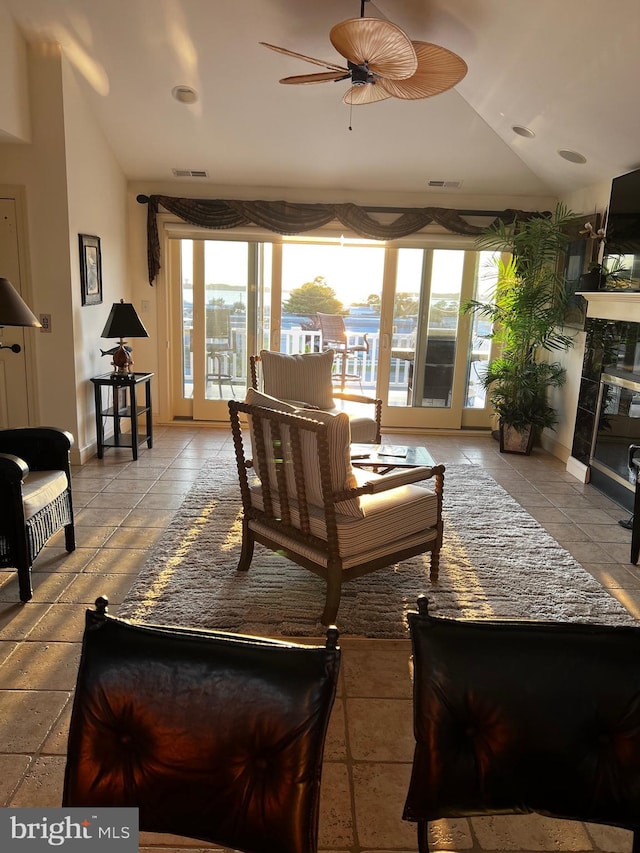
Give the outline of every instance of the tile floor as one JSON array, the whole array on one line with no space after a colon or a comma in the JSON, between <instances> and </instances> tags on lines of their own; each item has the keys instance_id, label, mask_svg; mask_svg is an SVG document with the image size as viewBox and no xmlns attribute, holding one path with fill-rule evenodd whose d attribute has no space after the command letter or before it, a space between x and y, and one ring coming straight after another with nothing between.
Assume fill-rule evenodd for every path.
<instances>
[{"instance_id":1,"label":"tile floor","mask_svg":"<svg viewBox=\"0 0 640 853\"><path fill-rule=\"evenodd\" d=\"M168 427L157 429L154 449L144 450L136 463L125 450L108 450L103 460L94 459L73 472L78 548L68 556L59 537L46 547L34 564L34 600L19 605L15 572L0 572L0 801L2 805L41 807L60 805L68 720L79 654L85 606L92 605L98 594L107 594L115 614L151 547L169 523L205 457L233 455L231 440L226 429ZM395 851L408 853L417 850L415 828L400 819L412 758L411 697L408 641L342 638L343 662L339 695L333 712L325 756L319 844L323 852ZM439 462L483 465L589 571L636 616L640 617L640 571L628 563L631 534L616 523L628 515L609 499L568 475L559 461L540 450L528 458L501 454L492 438L459 435L412 439L417 444L425 443ZM620 830L529 816L444 821L431 826L434 849L452 851L593 851L600 853L628 853L631 849L631 834ZM143 833L140 849L170 851L205 849L203 843ZM389 442L410 443L408 436L387 435Z\"/></svg>"}]
</instances>

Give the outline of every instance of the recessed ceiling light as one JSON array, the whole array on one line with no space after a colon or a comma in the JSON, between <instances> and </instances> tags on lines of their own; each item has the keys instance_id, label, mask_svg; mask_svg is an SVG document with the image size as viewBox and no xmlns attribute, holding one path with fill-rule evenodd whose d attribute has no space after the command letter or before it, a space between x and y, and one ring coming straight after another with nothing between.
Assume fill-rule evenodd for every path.
<instances>
[{"instance_id":1,"label":"recessed ceiling light","mask_svg":"<svg viewBox=\"0 0 640 853\"><path fill-rule=\"evenodd\" d=\"M535 132L528 128L523 126L515 125L512 128L513 132L523 137L528 138L535 138Z\"/></svg>"},{"instance_id":2,"label":"recessed ceiling light","mask_svg":"<svg viewBox=\"0 0 640 853\"><path fill-rule=\"evenodd\" d=\"M194 89L188 86L177 86L172 89L172 96L181 103L188 104L194 104L198 99L198 94Z\"/></svg>"},{"instance_id":3,"label":"recessed ceiling light","mask_svg":"<svg viewBox=\"0 0 640 853\"><path fill-rule=\"evenodd\" d=\"M572 163L579 164L584 164L587 162L587 158L583 155L578 152L572 150L564 149L559 149L557 153L564 159Z\"/></svg>"}]
</instances>

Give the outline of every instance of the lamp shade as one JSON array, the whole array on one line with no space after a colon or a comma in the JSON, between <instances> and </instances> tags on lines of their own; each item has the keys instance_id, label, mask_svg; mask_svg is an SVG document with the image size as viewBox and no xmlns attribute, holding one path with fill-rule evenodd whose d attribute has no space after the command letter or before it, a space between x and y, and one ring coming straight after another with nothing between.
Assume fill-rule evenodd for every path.
<instances>
[{"instance_id":1,"label":"lamp shade","mask_svg":"<svg viewBox=\"0 0 640 853\"><path fill-rule=\"evenodd\" d=\"M20 295L7 278L0 277L0 326L41 327L41 323L28 307Z\"/></svg>"},{"instance_id":2,"label":"lamp shade","mask_svg":"<svg viewBox=\"0 0 640 853\"><path fill-rule=\"evenodd\" d=\"M149 337L148 333L136 312L134 306L121 300L119 303L113 303L111 310L102 333L101 337L106 338L118 338Z\"/></svg>"}]
</instances>

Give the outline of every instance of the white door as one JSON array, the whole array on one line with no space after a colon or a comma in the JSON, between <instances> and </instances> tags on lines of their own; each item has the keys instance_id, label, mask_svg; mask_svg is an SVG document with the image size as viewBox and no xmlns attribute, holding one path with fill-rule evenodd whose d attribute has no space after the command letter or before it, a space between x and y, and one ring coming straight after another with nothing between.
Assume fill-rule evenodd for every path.
<instances>
[{"instance_id":1,"label":"white door","mask_svg":"<svg viewBox=\"0 0 640 853\"><path fill-rule=\"evenodd\" d=\"M34 334L33 329L26 333L22 327L0 326L0 344L7 347L17 343L21 349L17 354L8 348L0 349L0 428L11 428L29 425L29 413L26 364L25 357L25 337L28 347L33 345L29 337ZM7 278L20 294L22 289L20 270L19 247L16 208L16 200L12 198L0 198L0 277Z\"/></svg>"}]
</instances>

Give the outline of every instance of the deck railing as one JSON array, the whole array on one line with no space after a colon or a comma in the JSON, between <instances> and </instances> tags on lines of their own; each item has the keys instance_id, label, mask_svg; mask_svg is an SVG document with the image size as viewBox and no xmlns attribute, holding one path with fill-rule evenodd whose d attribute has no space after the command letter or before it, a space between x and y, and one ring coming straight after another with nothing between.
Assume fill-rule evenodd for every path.
<instances>
[{"instance_id":1,"label":"deck railing","mask_svg":"<svg viewBox=\"0 0 640 853\"><path fill-rule=\"evenodd\" d=\"M355 353L347 358L347 373L358 377L362 386L371 389L376 388L380 337L379 333L372 333L367 336L369 351L365 353ZM294 328L281 331L281 352L288 354L311 352L319 352L321 348L321 335L319 331ZM241 385L245 384L247 380L246 366L248 362L247 339L244 329L232 329L233 356L230 360L229 370L232 382ZM391 359L390 387L406 387L409 379L409 362L405 359ZM184 343L184 361L185 381L190 382L192 376L193 356L190 330L185 330ZM409 348L413 345L411 335L393 335L393 347ZM346 338L349 346L363 343L362 335L352 334Z\"/></svg>"}]
</instances>

